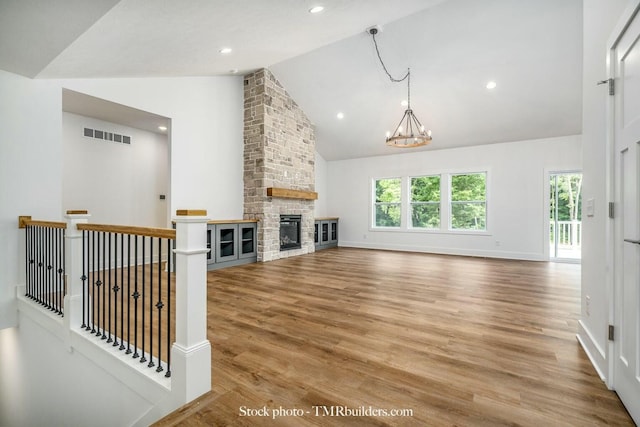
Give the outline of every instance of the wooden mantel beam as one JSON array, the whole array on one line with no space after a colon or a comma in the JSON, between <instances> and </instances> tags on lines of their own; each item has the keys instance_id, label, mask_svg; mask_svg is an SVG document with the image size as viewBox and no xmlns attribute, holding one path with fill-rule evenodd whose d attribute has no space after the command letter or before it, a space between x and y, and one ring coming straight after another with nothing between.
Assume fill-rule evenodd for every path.
<instances>
[{"instance_id":1,"label":"wooden mantel beam","mask_svg":"<svg viewBox=\"0 0 640 427\"><path fill-rule=\"evenodd\" d=\"M286 198L294 199L313 200L317 200L318 196L316 192L309 191L288 189L283 188L271 187L267 187L267 196L271 197Z\"/></svg>"}]
</instances>

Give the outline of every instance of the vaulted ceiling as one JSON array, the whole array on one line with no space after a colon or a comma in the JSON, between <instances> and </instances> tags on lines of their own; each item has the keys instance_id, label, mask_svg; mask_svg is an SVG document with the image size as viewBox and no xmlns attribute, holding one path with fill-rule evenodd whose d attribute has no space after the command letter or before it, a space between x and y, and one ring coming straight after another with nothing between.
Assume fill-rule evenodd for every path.
<instances>
[{"instance_id":1,"label":"vaulted ceiling","mask_svg":"<svg viewBox=\"0 0 640 427\"><path fill-rule=\"evenodd\" d=\"M401 119L404 107L399 103L407 98L407 83L392 83L381 68L371 37L364 30L376 24L383 30L377 35L381 56L393 76L400 77L411 67L411 106L420 120L433 131L433 142L427 147L410 150L429 150L575 134L581 133L582 49L582 0L233 0L189 0L173 1L141 0L0 0L0 69L35 78L73 78L240 75L265 66L271 70L316 125L317 150L328 160L398 153L400 149L385 147L383 135ZM326 8L321 13L311 14L308 9L319 3ZM486 89L487 81L496 81L496 89ZM219 52L224 46L234 49L228 55Z\"/></svg>"}]
</instances>

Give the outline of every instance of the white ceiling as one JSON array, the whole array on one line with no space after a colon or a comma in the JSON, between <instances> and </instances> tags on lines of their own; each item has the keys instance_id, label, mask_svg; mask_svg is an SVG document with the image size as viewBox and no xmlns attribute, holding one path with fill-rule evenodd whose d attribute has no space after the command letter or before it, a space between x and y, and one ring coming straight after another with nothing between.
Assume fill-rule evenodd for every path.
<instances>
[{"instance_id":1,"label":"white ceiling","mask_svg":"<svg viewBox=\"0 0 640 427\"><path fill-rule=\"evenodd\" d=\"M383 58L390 72L397 78L411 66L411 105L417 117L434 132L431 146L411 150L438 149L581 133L582 43L582 0L257 0L189 0L173 1L141 0L55 0L0 0L0 69L36 78L72 78L218 75L237 70L239 75L265 66L271 70L316 125L317 150L328 160L397 153L401 150L384 146L384 133L396 125L404 111L399 102L406 97L406 84L391 83L379 64L367 26L380 25L383 31L377 37ZM307 9L318 3L326 7L321 14L311 15ZM499 86L491 92L484 87L488 80L495 80ZM221 55L217 50L227 46L234 49L230 55ZM346 116L342 121L335 118L339 110Z\"/></svg>"}]
</instances>

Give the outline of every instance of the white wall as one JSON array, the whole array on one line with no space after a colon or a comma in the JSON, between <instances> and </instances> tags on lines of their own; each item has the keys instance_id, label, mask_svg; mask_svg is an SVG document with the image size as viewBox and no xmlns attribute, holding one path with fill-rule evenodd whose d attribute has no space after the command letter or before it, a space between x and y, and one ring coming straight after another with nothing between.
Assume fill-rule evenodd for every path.
<instances>
[{"instance_id":1,"label":"white wall","mask_svg":"<svg viewBox=\"0 0 640 427\"><path fill-rule=\"evenodd\" d=\"M26 215L60 221L62 213L61 195L62 189L61 102L60 86L53 81L34 81L0 70L0 329L15 325L17 321L15 306L15 285L25 277L19 259L24 250L24 245L21 239L23 235L18 228L18 215Z\"/></svg>"},{"instance_id":2,"label":"white wall","mask_svg":"<svg viewBox=\"0 0 640 427\"><path fill-rule=\"evenodd\" d=\"M79 352L67 351L60 339L26 316L20 314L20 327L0 330L0 415L0 426L121 426L130 425L148 411L152 405L149 401L122 384L114 377Z\"/></svg>"},{"instance_id":3,"label":"white wall","mask_svg":"<svg viewBox=\"0 0 640 427\"><path fill-rule=\"evenodd\" d=\"M170 227L169 206L169 146L167 136L65 112L62 117L64 157L63 178L63 210L78 209L85 209L90 212L94 223L131 225L155 227ZM126 144L83 136L84 127L131 136L131 144ZM167 196L166 200L160 200L160 194Z\"/></svg>"},{"instance_id":4,"label":"white wall","mask_svg":"<svg viewBox=\"0 0 640 427\"><path fill-rule=\"evenodd\" d=\"M66 80L62 83L65 88L163 116L171 119L171 213L177 209L206 209L211 219L241 219L243 215L243 76L229 77L146 78Z\"/></svg>"},{"instance_id":5,"label":"white wall","mask_svg":"<svg viewBox=\"0 0 640 427\"><path fill-rule=\"evenodd\" d=\"M581 169L581 142L580 135L547 139L496 144L454 149L407 153L395 155L331 162L327 163L328 190L331 196L328 206L329 213L340 217L340 245L360 247L537 260L544 259L548 242L545 225L548 212L545 199L547 185L546 172ZM465 233L410 231L379 231L370 228L371 196L371 183L373 178L488 171L488 204L487 233L473 234Z\"/></svg>"},{"instance_id":6,"label":"white wall","mask_svg":"<svg viewBox=\"0 0 640 427\"><path fill-rule=\"evenodd\" d=\"M314 215L316 218L323 217L332 216L327 209L329 194L327 191L327 161L316 151L315 162L315 190L318 194L318 198L315 202L314 207Z\"/></svg>"},{"instance_id":7,"label":"white wall","mask_svg":"<svg viewBox=\"0 0 640 427\"><path fill-rule=\"evenodd\" d=\"M607 256L606 233L609 221L607 217L608 205L606 186L607 179L606 170L607 149L606 144L606 110L608 91L606 85L597 86L596 82L607 78L606 60L607 52L607 41L613 28L626 6L630 4L630 0L584 0L583 85L583 201L593 199L595 206L593 218L583 214L582 277L582 304L579 337L603 379L609 375L606 358L609 317L609 291L606 285L607 267ZM590 296L590 306L587 315L586 296Z\"/></svg>"}]
</instances>

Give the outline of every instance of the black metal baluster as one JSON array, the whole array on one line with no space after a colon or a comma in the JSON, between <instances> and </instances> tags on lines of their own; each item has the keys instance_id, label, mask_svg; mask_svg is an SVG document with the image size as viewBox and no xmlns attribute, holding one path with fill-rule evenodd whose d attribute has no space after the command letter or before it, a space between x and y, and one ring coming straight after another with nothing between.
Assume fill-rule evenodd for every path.
<instances>
[{"instance_id":1,"label":"black metal baluster","mask_svg":"<svg viewBox=\"0 0 640 427\"><path fill-rule=\"evenodd\" d=\"M49 287L50 291L49 296L49 300L50 310L55 312L56 308L56 300L55 296L56 280L55 258L56 252L56 228L49 228L50 239L50 243L49 247L50 251L49 255L48 272L49 270L50 283Z\"/></svg>"},{"instance_id":2,"label":"black metal baluster","mask_svg":"<svg viewBox=\"0 0 640 427\"><path fill-rule=\"evenodd\" d=\"M39 247L38 261L39 287L39 291L37 297L37 301L42 305L44 305L43 300L43 296L45 292L45 280L46 276L44 272L44 264L43 260L44 254L45 236L44 231L42 227L38 227L39 235L39 240L38 249Z\"/></svg>"},{"instance_id":3,"label":"black metal baluster","mask_svg":"<svg viewBox=\"0 0 640 427\"><path fill-rule=\"evenodd\" d=\"M34 292L33 299L38 302L39 293L40 289L40 270L39 261L40 241L40 231L39 227L33 226L34 238Z\"/></svg>"},{"instance_id":4,"label":"black metal baluster","mask_svg":"<svg viewBox=\"0 0 640 427\"><path fill-rule=\"evenodd\" d=\"M114 244L113 261L114 265L113 272L113 276L114 284L112 289L114 294L113 295L114 316L113 327L113 342L112 346L116 347L119 343L117 334L118 330L118 294L119 290L118 279L117 261L118 237L118 233L114 237Z\"/></svg>"},{"instance_id":5,"label":"black metal baluster","mask_svg":"<svg viewBox=\"0 0 640 427\"><path fill-rule=\"evenodd\" d=\"M120 343L119 350L123 350L125 348L124 345L124 258L124 234L120 234L121 238L121 242L120 246L121 250L120 276L120 284L121 288L120 297L120 325L121 329L120 334Z\"/></svg>"},{"instance_id":6,"label":"black metal baluster","mask_svg":"<svg viewBox=\"0 0 640 427\"><path fill-rule=\"evenodd\" d=\"M54 239L54 243L53 248L54 248L53 257L54 260L53 265L53 274L54 278L53 287L54 291L53 296L53 306L54 310L57 314L61 314L61 301L59 293L61 287L59 277L60 272L59 263L59 258L61 254L60 247L60 239L59 237L61 229L54 229L53 232Z\"/></svg>"},{"instance_id":7,"label":"black metal baluster","mask_svg":"<svg viewBox=\"0 0 640 427\"><path fill-rule=\"evenodd\" d=\"M171 376L170 363L171 348L172 344L171 339L171 261L172 257L171 248L172 242L169 238L168 240L167 267L167 365L167 370L164 376L168 378Z\"/></svg>"},{"instance_id":8,"label":"black metal baluster","mask_svg":"<svg viewBox=\"0 0 640 427\"><path fill-rule=\"evenodd\" d=\"M42 227L43 235L42 258L43 285L43 291L41 295L42 304L43 304L45 308L48 308L47 299L49 281L48 280L48 272L47 268L48 264L48 230L46 227Z\"/></svg>"},{"instance_id":9,"label":"black metal baluster","mask_svg":"<svg viewBox=\"0 0 640 427\"><path fill-rule=\"evenodd\" d=\"M30 236L30 227L27 225L25 228L25 296L30 296L31 279L30 272L30 258L29 254L30 250L30 242L29 244Z\"/></svg>"},{"instance_id":10,"label":"black metal baluster","mask_svg":"<svg viewBox=\"0 0 640 427\"><path fill-rule=\"evenodd\" d=\"M84 229L82 232L82 274L81 278L82 284L82 323L81 328L87 329L87 323L88 323L86 319L88 299L88 293L86 288L87 284L87 266L86 260L88 255L87 252L87 234Z\"/></svg>"},{"instance_id":11,"label":"black metal baluster","mask_svg":"<svg viewBox=\"0 0 640 427\"><path fill-rule=\"evenodd\" d=\"M47 268L48 260L47 258L48 254L47 248L48 244L48 231L46 227L42 227L43 236L42 255L42 263L43 285L43 291L40 296L42 304L47 308L47 303L48 281L48 272Z\"/></svg>"},{"instance_id":12,"label":"black metal baluster","mask_svg":"<svg viewBox=\"0 0 640 427\"><path fill-rule=\"evenodd\" d=\"M51 271L50 255L51 253L50 243L51 233L51 228L43 227L45 238L45 242L43 248L44 276L45 282L45 291L43 295L43 303L46 308L51 309L50 301Z\"/></svg>"},{"instance_id":13,"label":"black metal baluster","mask_svg":"<svg viewBox=\"0 0 640 427\"><path fill-rule=\"evenodd\" d=\"M47 252L47 232L46 228L42 227L42 236L43 242L41 248L41 261L42 283L42 291L40 295L41 304L45 307L47 306L46 302L47 288Z\"/></svg>"},{"instance_id":14,"label":"black metal baluster","mask_svg":"<svg viewBox=\"0 0 640 427\"><path fill-rule=\"evenodd\" d=\"M112 306L111 302L113 297L112 294L112 260L113 256L112 247L112 234L114 233L108 232L108 248L107 252L108 266L107 272L108 276L108 287L107 291L108 299L108 322L106 323L108 330L108 336L107 343L111 343L113 341L111 336L112 326L111 316Z\"/></svg>"},{"instance_id":15,"label":"black metal baluster","mask_svg":"<svg viewBox=\"0 0 640 427\"><path fill-rule=\"evenodd\" d=\"M162 335L161 311L164 305L162 301L162 270L161 272L162 264L162 239L158 237L158 255L159 253L158 262L158 301L156 307L158 310L158 329L157 333L158 335L157 339L158 343L157 364L156 372L160 372L163 370L161 361L162 347L161 337Z\"/></svg>"},{"instance_id":16,"label":"black metal baluster","mask_svg":"<svg viewBox=\"0 0 640 427\"><path fill-rule=\"evenodd\" d=\"M62 255L61 272L61 276L63 291L63 303L65 297L67 293L66 268L66 227L62 232ZM62 307L62 311L64 312L64 307Z\"/></svg>"},{"instance_id":17,"label":"black metal baluster","mask_svg":"<svg viewBox=\"0 0 640 427\"><path fill-rule=\"evenodd\" d=\"M34 226L30 226L31 232L31 258L30 263L32 284L31 285L31 299L35 299L37 292L37 230Z\"/></svg>"},{"instance_id":18,"label":"black metal baluster","mask_svg":"<svg viewBox=\"0 0 640 427\"><path fill-rule=\"evenodd\" d=\"M49 310L55 311L55 270L54 266L55 262L55 228L48 228L49 239L48 254L48 266L47 266L49 281L48 306Z\"/></svg>"},{"instance_id":19,"label":"black metal baluster","mask_svg":"<svg viewBox=\"0 0 640 427\"><path fill-rule=\"evenodd\" d=\"M138 240L139 240L138 236L135 236L135 246L134 269L134 294L132 295L134 299L134 351L133 358L139 357L138 350L138 327L137 329L138 321L138 299L140 295L138 291Z\"/></svg>"},{"instance_id":20,"label":"black metal baluster","mask_svg":"<svg viewBox=\"0 0 640 427\"><path fill-rule=\"evenodd\" d=\"M102 336L101 330L100 332L101 327L104 328L104 323L102 322L101 315L103 311L101 307L101 303L103 305L102 291L104 283L103 281L104 277L104 253L102 249L102 245L104 245L104 232L98 232L97 235L98 242L97 243L97 276L98 280L97 282L98 286L97 293L97 312L96 317L97 321L97 325L96 336Z\"/></svg>"},{"instance_id":21,"label":"black metal baluster","mask_svg":"<svg viewBox=\"0 0 640 427\"><path fill-rule=\"evenodd\" d=\"M33 300L35 296L37 291L37 285L36 252L37 248L36 243L36 229L32 226L28 226L30 230L30 237L31 245L30 254L30 258L31 282L31 292L29 296Z\"/></svg>"},{"instance_id":22,"label":"black metal baluster","mask_svg":"<svg viewBox=\"0 0 640 427\"><path fill-rule=\"evenodd\" d=\"M38 242L38 228L32 225L32 240L33 244L32 253L32 274L33 278L32 291L31 299L36 300L37 295L38 291L38 282L39 284L38 275L39 270L38 265L38 249L39 251Z\"/></svg>"},{"instance_id":23,"label":"black metal baluster","mask_svg":"<svg viewBox=\"0 0 640 427\"><path fill-rule=\"evenodd\" d=\"M96 281L96 287L97 285L96 294L96 336L101 336L100 327L101 323L100 320L101 308L100 310L101 298L101 289L102 285L101 264L101 241L102 233L97 231L96 236L97 240L96 249L96 259L97 263L95 267Z\"/></svg>"},{"instance_id":24,"label":"black metal baluster","mask_svg":"<svg viewBox=\"0 0 640 427\"><path fill-rule=\"evenodd\" d=\"M57 314L61 314L61 301L59 293L61 288L59 279L60 275L60 258L61 254L60 245L60 233L61 229L58 228L53 230L54 240L54 250L53 254L54 262L53 264L54 286L53 302L54 310Z\"/></svg>"},{"instance_id":25,"label":"black metal baluster","mask_svg":"<svg viewBox=\"0 0 640 427\"><path fill-rule=\"evenodd\" d=\"M91 295L92 299L91 322L91 333L96 333L95 324L96 313L95 306L96 306L97 294L100 295L96 291L97 282L96 277L96 240L95 238L96 232L92 230L92 247L91 256L92 254L91 276L92 290Z\"/></svg>"},{"instance_id":26,"label":"black metal baluster","mask_svg":"<svg viewBox=\"0 0 640 427\"><path fill-rule=\"evenodd\" d=\"M149 362L148 367L152 367L155 366L153 359L153 276L153 247L154 237L149 237L150 245L150 253L149 274L150 278L149 293L150 291L149 300L149 322L150 330L149 339L150 343L149 350Z\"/></svg>"},{"instance_id":27,"label":"black metal baluster","mask_svg":"<svg viewBox=\"0 0 640 427\"><path fill-rule=\"evenodd\" d=\"M106 238L106 232L102 232L102 268L101 272L102 288L102 307L101 311L102 315L102 332L101 339L105 341L107 337L106 332L106 309L107 305L106 302L106 298L107 278L105 277L106 273L106 259L107 255Z\"/></svg>"},{"instance_id":28,"label":"black metal baluster","mask_svg":"<svg viewBox=\"0 0 640 427\"><path fill-rule=\"evenodd\" d=\"M145 305L146 285L146 250L146 238L142 236L142 301L141 305L142 311L141 315L142 317L142 329L141 327L142 338L141 357L140 362L142 363L146 361L145 352L145 316L144 309Z\"/></svg>"},{"instance_id":29,"label":"black metal baluster","mask_svg":"<svg viewBox=\"0 0 640 427\"><path fill-rule=\"evenodd\" d=\"M127 257L128 261L127 266L127 348L125 354L130 354L131 352L130 343L131 345L131 336L130 332L131 324L131 295L130 291L131 287L131 235L127 235Z\"/></svg>"},{"instance_id":30,"label":"black metal baluster","mask_svg":"<svg viewBox=\"0 0 640 427\"><path fill-rule=\"evenodd\" d=\"M53 279L53 301L52 303L55 314L61 314L61 303L60 298L58 292L60 287L59 274L59 258L61 254L60 245L60 239L59 237L61 229L59 228L54 228L52 231L54 240L52 258L53 256L53 267L52 271Z\"/></svg>"}]
</instances>

